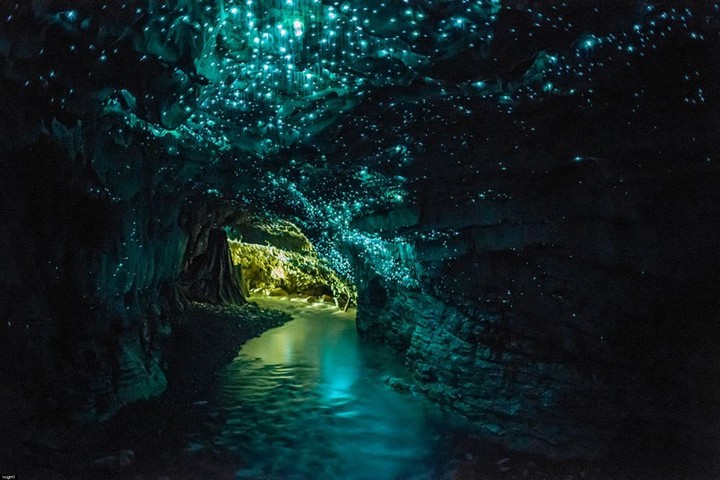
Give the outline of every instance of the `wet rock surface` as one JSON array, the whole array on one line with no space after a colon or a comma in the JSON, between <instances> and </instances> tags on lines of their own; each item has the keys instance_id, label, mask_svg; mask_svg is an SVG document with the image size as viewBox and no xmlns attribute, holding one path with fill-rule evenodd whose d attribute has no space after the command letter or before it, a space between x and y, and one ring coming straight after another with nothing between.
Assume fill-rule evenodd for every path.
<instances>
[{"instance_id":1,"label":"wet rock surface","mask_svg":"<svg viewBox=\"0 0 720 480\"><path fill-rule=\"evenodd\" d=\"M241 344L268 329L281 325L291 318L280 312L261 309L251 304L240 306L217 306L193 303L186 314L174 324L173 347L167 366L168 388L162 395L124 408L110 420L101 424L72 424L61 418L53 418L33 410L31 405L13 407L8 403L3 403L2 418L5 433L0 444L0 458L4 468L14 471L23 478L84 479L110 478L117 479L162 478L187 479L232 478L235 472L218 457L211 454L188 461L183 451L187 446L187 434L200 426L205 421L207 398L215 384L217 372L237 354Z\"/></svg>"}]
</instances>

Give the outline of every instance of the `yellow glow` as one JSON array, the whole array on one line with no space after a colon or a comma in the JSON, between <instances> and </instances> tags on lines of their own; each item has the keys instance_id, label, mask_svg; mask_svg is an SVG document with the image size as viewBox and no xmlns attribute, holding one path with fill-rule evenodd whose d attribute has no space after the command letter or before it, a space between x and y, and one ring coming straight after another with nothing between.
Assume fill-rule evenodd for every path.
<instances>
[{"instance_id":1,"label":"yellow glow","mask_svg":"<svg viewBox=\"0 0 720 480\"><path fill-rule=\"evenodd\" d=\"M308 242L309 248L299 252L285 250L269 245L252 244L230 239L229 245L233 263L242 266L242 277L248 290L256 293L262 291L267 295L272 291L281 289L291 295L296 294L320 298L319 293L302 293L306 292L316 292L325 285L332 293L332 297L345 303L350 295L350 300L354 305L356 298L356 290L354 286L340 278L325 262L321 260Z\"/></svg>"},{"instance_id":2,"label":"yellow glow","mask_svg":"<svg viewBox=\"0 0 720 480\"><path fill-rule=\"evenodd\" d=\"M282 279L286 278L284 269L281 267L276 267L271 270L271 277L274 278L278 279Z\"/></svg>"}]
</instances>

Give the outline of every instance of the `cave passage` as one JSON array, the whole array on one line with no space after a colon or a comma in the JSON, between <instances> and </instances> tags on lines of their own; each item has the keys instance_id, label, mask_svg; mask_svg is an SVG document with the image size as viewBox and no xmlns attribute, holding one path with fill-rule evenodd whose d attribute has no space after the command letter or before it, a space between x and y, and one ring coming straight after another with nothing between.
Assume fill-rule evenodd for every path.
<instances>
[{"instance_id":1,"label":"cave passage","mask_svg":"<svg viewBox=\"0 0 720 480\"><path fill-rule=\"evenodd\" d=\"M492 479L703 480L720 478L720 1L692 0L403 0L0 0L0 368L0 475L60 480L224 480L244 478ZM251 303L291 309L296 318Z\"/></svg>"},{"instance_id":2,"label":"cave passage","mask_svg":"<svg viewBox=\"0 0 720 480\"><path fill-rule=\"evenodd\" d=\"M420 395L408 391L411 380L405 367L387 346L361 341L358 337L353 309L344 313L333 305L267 297L253 297L261 306L281 310L293 315L293 320L246 343L235 360L222 371L215 398L207 408L220 411L211 434L196 435L188 447L189 451L200 452L212 445L236 454L239 465L238 478L286 478L290 475L313 479L394 478L433 478L441 473L454 445L463 434L460 416L446 412Z\"/></svg>"},{"instance_id":3,"label":"cave passage","mask_svg":"<svg viewBox=\"0 0 720 480\"><path fill-rule=\"evenodd\" d=\"M291 222L279 220L259 220L255 217L254 222L247 221L227 229L229 233L228 244L231 260L240 280L243 296L258 295L280 297L300 297L310 302L319 302L332 303L346 311L349 306L357 304L357 288L351 281L334 270L328 261L319 256L314 246L301 230Z\"/></svg>"}]
</instances>

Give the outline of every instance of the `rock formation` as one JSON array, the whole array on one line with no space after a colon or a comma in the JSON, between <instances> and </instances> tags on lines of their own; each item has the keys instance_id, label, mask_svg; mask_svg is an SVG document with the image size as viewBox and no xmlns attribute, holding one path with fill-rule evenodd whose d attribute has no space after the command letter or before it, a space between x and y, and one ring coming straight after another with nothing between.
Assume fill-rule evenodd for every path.
<instances>
[{"instance_id":1,"label":"rock formation","mask_svg":"<svg viewBox=\"0 0 720 480\"><path fill-rule=\"evenodd\" d=\"M187 290L189 298L196 301L214 304L229 304L240 305L246 302L242 292L242 280L232 261L226 233L220 229L212 229L209 233L206 249L204 253L195 258L188 268L186 276L188 284Z\"/></svg>"},{"instance_id":2,"label":"rock formation","mask_svg":"<svg viewBox=\"0 0 720 480\"><path fill-rule=\"evenodd\" d=\"M297 225L341 281L357 285L358 327L365 336L391 344L406 358L422 392L470 417L489 440L559 458L596 457L616 448L687 449L687 458L711 458L720 437L718 324L720 219L718 189L719 12L713 2L619 0L576 2L506 0L387 2L184 0L158 1L36 0L0 4L0 351L2 383L18 390L26 405L56 421L108 419L125 404L163 392L167 341L188 297L218 303L242 303L242 285L230 264L223 228L241 235L240 220L265 215ZM283 238L275 230L256 231L256 240ZM296 235L281 248L303 248Z\"/></svg>"}]
</instances>

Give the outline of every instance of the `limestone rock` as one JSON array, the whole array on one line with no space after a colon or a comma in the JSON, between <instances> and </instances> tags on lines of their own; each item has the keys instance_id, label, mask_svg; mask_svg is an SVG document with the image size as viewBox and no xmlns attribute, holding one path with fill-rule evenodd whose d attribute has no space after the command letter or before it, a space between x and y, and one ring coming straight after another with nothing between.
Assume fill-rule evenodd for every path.
<instances>
[{"instance_id":1,"label":"limestone rock","mask_svg":"<svg viewBox=\"0 0 720 480\"><path fill-rule=\"evenodd\" d=\"M411 390L411 386L405 381L399 378L395 377L387 377L384 382L391 388L396 391L400 393L409 393Z\"/></svg>"},{"instance_id":2,"label":"limestone rock","mask_svg":"<svg viewBox=\"0 0 720 480\"><path fill-rule=\"evenodd\" d=\"M190 298L196 301L207 302L214 304L239 304L247 303L242 293L242 282L232 262L226 234L222 229L212 229L209 236L206 251L195 259L189 267L186 277L189 284L187 291Z\"/></svg>"}]
</instances>

